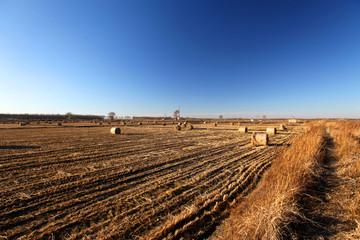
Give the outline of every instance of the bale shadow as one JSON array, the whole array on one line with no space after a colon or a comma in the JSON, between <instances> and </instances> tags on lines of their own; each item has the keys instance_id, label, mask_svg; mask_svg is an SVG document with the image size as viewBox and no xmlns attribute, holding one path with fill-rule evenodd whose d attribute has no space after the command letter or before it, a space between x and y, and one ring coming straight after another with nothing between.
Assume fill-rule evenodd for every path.
<instances>
[{"instance_id":1,"label":"bale shadow","mask_svg":"<svg viewBox=\"0 0 360 240\"><path fill-rule=\"evenodd\" d=\"M269 143L268 146L290 146L290 144L284 143Z\"/></svg>"},{"instance_id":2,"label":"bale shadow","mask_svg":"<svg viewBox=\"0 0 360 240\"><path fill-rule=\"evenodd\" d=\"M37 149L41 147L39 146L19 146L13 145L10 145L6 146L0 146L0 149Z\"/></svg>"}]
</instances>

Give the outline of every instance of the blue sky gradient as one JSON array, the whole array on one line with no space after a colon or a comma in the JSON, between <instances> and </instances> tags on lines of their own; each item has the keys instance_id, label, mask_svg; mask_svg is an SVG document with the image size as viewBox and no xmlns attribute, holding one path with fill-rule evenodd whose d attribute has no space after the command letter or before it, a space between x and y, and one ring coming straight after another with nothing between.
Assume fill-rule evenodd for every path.
<instances>
[{"instance_id":1,"label":"blue sky gradient","mask_svg":"<svg viewBox=\"0 0 360 240\"><path fill-rule=\"evenodd\" d=\"M169 115L180 106L183 116L202 117L217 117L220 113L227 117L256 117L265 114L269 117L360 117L360 1L218 1L162 0L96 1L14 0L0 1L0 113L58 113L97 114L104 115L113 110L118 116L131 115Z\"/></svg>"}]
</instances>

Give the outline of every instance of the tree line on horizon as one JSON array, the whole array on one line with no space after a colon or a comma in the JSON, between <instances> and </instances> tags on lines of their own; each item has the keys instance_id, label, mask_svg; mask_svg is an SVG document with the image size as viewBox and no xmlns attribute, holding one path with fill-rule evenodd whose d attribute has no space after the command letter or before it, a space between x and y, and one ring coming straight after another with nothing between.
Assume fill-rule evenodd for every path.
<instances>
[{"instance_id":1,"label":"tree line on horizon","mask_svg":"<svg viewBox=\"0 0 360 240\"><path fill-rule=\"evenodd\" d=\"M90 120L97 119L101 120L104 119L104 116L98 115L87 115L73 114L69 112L65 114L10 114L0 113L0 119L5 120L57 120L55 121L64 120L74 119L81 120Z\"/></svg>"}]
</instances>

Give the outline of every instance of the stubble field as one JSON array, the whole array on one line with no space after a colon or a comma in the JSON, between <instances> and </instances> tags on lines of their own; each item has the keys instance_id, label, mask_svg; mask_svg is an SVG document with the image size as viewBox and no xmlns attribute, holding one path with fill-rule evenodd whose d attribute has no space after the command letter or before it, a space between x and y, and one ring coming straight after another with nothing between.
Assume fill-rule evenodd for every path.
<instances>
[{"instance_id":1,"label":"stubble field","mask_svg":"<svg viewBox=\"0 0 360 240\"><path fill-rule=\"evenodd\" d=\"M9 239L156 239L206 238L227 214L227 210L234 204L240 195L247 195L256 185L264 171L270 166L280 148L286 147L297 133L301 131L301 126L293 126L270 137L270 145L266 147L251 147L250 133L254 131L264 131L268 126L277 127L279 123L258 124L254 123L247 123L250 134L239 134L237 125L224 124L214 127L209 124L194 124L194 130L174 131L172 123L165 126L150 124L120 126L122 130L121 135L111 135L109 131L112 126L86 123L66 123L61 126L33 123L24 127L13 124L3 124L0 129L0 236Z\"/></svg>"}]
</instances>

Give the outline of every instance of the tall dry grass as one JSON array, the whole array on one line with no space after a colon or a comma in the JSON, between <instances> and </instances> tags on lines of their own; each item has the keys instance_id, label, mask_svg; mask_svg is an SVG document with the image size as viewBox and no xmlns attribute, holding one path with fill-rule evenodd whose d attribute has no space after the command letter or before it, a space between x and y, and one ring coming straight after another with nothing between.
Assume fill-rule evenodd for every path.
<instances>
[{"instance_id":1,"label":"tall dry grass","mask_svg":"<svg viewBox=\"0 0 360 240\"><path fill-rule=\"evenodd\" d=\"M220 239L280 239L289 238L291 234L290 224L295 222L304 220L305 216L301 212L299 202L308 187L314 184L320 173L319 171L323 156L323 148L324 144L325 128L323 127L310 127L310 129L295 139L290 147L276 158L272 165L264 175L257 188L249 195L240 200L240 204L233 209L228 220L216 234L213 238Z\"/></svg>"},{"instance_id":2,"label":"tall dry grass","mask_svg":"<svg viewBox=\"0 0 360 240\"><path fill-rule=\"evenodd\" d=\"M334 239L360 239L360 121L347 121L345 122L331 122L327 124L330 133L334 140L338 160L336 164L336 174L340 181L339 185L333 192L331 197L338 207L340 220L344 221L356 226L349 226L353 229L349 231L341 231L334 236Z\"/></svg>"}]
</instances>

